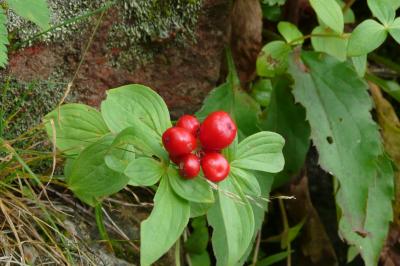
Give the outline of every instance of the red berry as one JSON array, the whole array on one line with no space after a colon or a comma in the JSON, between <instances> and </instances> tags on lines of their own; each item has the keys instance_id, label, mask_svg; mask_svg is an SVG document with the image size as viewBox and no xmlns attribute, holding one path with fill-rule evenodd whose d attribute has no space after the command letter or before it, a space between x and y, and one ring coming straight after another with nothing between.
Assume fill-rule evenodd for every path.
<instances>
[{"instance_id":1,"label":"red berry","mask_svg":"<svg viewBox=\"0 0 400 266\"><path fill-rule=\"evenodd\" d=\"M216 111L207 116L207 117L203 122L200 127L199 138L202 145L205 150L220 150L225 148L231 144L235 138L237 132L237 128L235 124L229 115L229 114L223 111Z\"/></svg>"},{"instance_id":2,"label":"red berry","mask_svg":"<svg viewBox=\"0 0 400 266\"><path fill-rule=\"evenodd\" d=\"M191 179L195 177L199 174L200 170L200 161L198 157L196 155L192 154L188 154L183 157L180 163L180 170L181 176L187 179Z\"/></svg>"},{"instance_id":3,"label":"red berry","mask_svg":"<svg viewBox=\"0 0 400 266\"><path fill-rule=\"evenodd\" d=\"M195 136L197 136L199 128L200 128L200 124L196 117L195 116L187 115L182 115L184 116L180 117L176 124L176 126L181 127L186 129L192 134Z\"/></svg>"},{"instance_id":4,"label":"red berry","mask_svg":"<svg viewBox=\"0 0 400 266\"><path fill-rule=\"evenodd\" d=\"M162 136L162 141L164 146L169 153L174 156L178 156L188 154L192 152L192 151L196 149L197 143L195 138L190 132L183 128L177 127L171 127L164 132Z\"/></svg>"},{"instance_id":5,"label":"red berry","mask_svg":"<svg viewBox=\"0 0 400 266\"><path fill-rule=\"evenodd\" d=\"M213 182L219 182L225 179L228 175L230 171L230 166L228 162L223 155L220 154L215 152L213 152L205 154L201 161L201 166L204 174L207 179Z\"/></svg>"}]
</instances>

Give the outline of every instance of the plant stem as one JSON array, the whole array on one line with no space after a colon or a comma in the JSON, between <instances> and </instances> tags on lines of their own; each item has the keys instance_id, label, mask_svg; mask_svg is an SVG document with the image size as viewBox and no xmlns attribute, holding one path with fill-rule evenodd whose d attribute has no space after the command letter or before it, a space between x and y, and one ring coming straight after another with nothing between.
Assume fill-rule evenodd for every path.
<instances>
[{"instance_id":1,"label":"plant stem","mask_svg":"<svg viewBox=\"0 0 400 266\"><path fill-rule=\"evenodd\" d=\"M175 245L175 265L177 266L181 266L181 262L180 249L180 239L179 237Z\"/></svg>"},{"instance_id":2,"label":"plant stem","mask_svg":"<svg viewBox=\"0 0 400 266\"><path fill-rule=\"evenodd\" d=\"M106 241L111 251L114 252L112 245L104 224L103 218L103 214L102 205L100 201L95 207L95 218L98 229L102 240Z\"/></svg>"},{"instance_id":3,"label":"plant stem","mask_svg":"<svg viewBox=\"0 0 400 266\"><path fill-rule=\"evenodd\" d=\"M387 67L393 70L397 73L400 74L400 65L387 58L381 56L375 53L372 53L368 55L368 59L369 59L379 64L385 65Z\"/></svg>"},{"instance_id":4,"label":"plant stem","mask_svg":"<svg viewBox=\"0 0 400 266\"><path fill-rule=\"evenodd\" d=\"M346 39L348 36L348 34L340 34L342 35L336 34L319 34L315 33L317 34L311 34L305 35L301 37L297 38L293 40L288 43L290 45L292 45L299 41L305 40L314 37L321 37L325 38L325 37L329 38L333 38Z\"/></svg>"},{"instance_id":5,"label":"plant stem","mask_svg":"<svg viewBox=\"0 0 400 266\"><path fill-rule=\"evenodd\" d=\"M290 228L289 227L287 216L284 204L282 199L280 197L279 199L279 206L281 211L284 228L284 233L283 237L285 237L287 242L287 251L288 255L287 260L287 266L291 266L291 242L289 241L288 234Z\"/></svg>"}]
</instances>

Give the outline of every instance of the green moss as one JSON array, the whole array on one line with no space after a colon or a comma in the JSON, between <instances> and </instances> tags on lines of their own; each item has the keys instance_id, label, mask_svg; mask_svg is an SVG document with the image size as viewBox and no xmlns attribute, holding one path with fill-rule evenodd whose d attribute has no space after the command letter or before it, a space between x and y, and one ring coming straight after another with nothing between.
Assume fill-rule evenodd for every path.
<instances>
[{"instance_id":1,"label":"green moss","mask_svg":"<svg viewBox=\"0 0 400 266\"><path fill-rule=\"evenodd\" d=\"M113 7L117 12L118 17L112 25L107 42L107 47L116 49L121 52L111 58L114 65L126 67L145 62L161 49L173 45L183 45L193 40L196 24L201 6L201 0L119 0ZM48 0L52 15L52 24L56 25L74 17L80 16L103 6L110 1L104 0ZM93 28L93 18L78 21L50 32L34 40L47 43L58 42L65 42L77 38L87 38L87 31ZM12 11L8 9L9 20L8 27L15 39L24 41L29 39L40 31L37 27L15 15Z\"/></svg>"},{"instance_id":2,"label":"green moss","mask_svg":"<svg viewBox=\"0 0 400 266\"><path fill-rule=\"evenodd\" d=\"M8 139L13 139L39 124L44 115L54 109L62 98L66 87L66 83L60 82L54 82L54 80L63 80L56 77L53 77L48 80L41 80L29 82L30 83L18 82L12 78L7 78L4 80L0 81L0 118L2 126L0 132L3 138ZM69 95L66 101L73 101L75 96Z\"/></svg>"}]
</instances>

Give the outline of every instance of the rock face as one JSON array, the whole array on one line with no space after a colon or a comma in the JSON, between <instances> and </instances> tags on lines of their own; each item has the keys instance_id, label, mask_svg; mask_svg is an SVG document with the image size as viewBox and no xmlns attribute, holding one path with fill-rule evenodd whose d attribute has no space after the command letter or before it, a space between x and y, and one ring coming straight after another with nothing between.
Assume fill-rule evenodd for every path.
<instances>
[{"instance_id":1,"label":"rock face","mask_svg":"<svg viewBox=\"0 0 400 266\"><path fill-rule=\"evenodd\" d=\"M155 44L160 47L159 51L149 63L142 64L132 61L133 67L116 66L113 61L117 55L123 51L109 48L106 41L115 23L120 23L113 18L118 16L118 8L110 8L104 15L95 34L74 81L73 90L77 95L77 100L96 107L104 99L106 90L130 83L141 83L154 89L164 98L171 111L172 116L176 117L184 113L192 113L199 108L204 98L211 89L215 87L220 75L220 67L224 49L228 41L230 0L203 0L195 31L195 41L189 41L185 44L169 43L170 39L174 38L174 33L164 40L152 40L150 46ZM97 20L99 16L93 18L92 24L80 38L73 38L62 43L39 44L19 50L10 56L9 73L18 80L28 82L34 79L48 79L55 76L60 78L56 82L70 82L80 62Z\"/></svg>"}]
</instances>

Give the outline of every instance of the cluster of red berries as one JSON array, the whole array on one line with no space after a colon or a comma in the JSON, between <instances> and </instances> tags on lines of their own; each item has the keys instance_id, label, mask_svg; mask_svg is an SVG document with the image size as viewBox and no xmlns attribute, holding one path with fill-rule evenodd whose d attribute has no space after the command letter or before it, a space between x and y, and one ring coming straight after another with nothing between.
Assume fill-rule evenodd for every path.
<instances>
[{"instance_id":1,"label":"cluster of red berries","mask_svg":"<svg viewBox=\"0 0 400 266\"><path fill-rule=\"evenodd\" d=\"M231 144L235 138L237 133L237 128L229 114L223 111L217 111L208 115L201 125L195 116L185 115L180 118L175 126L168 129L163 133L162 140L164 146L168 152L171 160L179 166L181 176L187 179L191 179L195 177L200 173L200 165L205 176L209 181L218 182L224 180L228 175L230 170L230 166L228 162L220 152Z\"/></svg>"}]
</instances>

